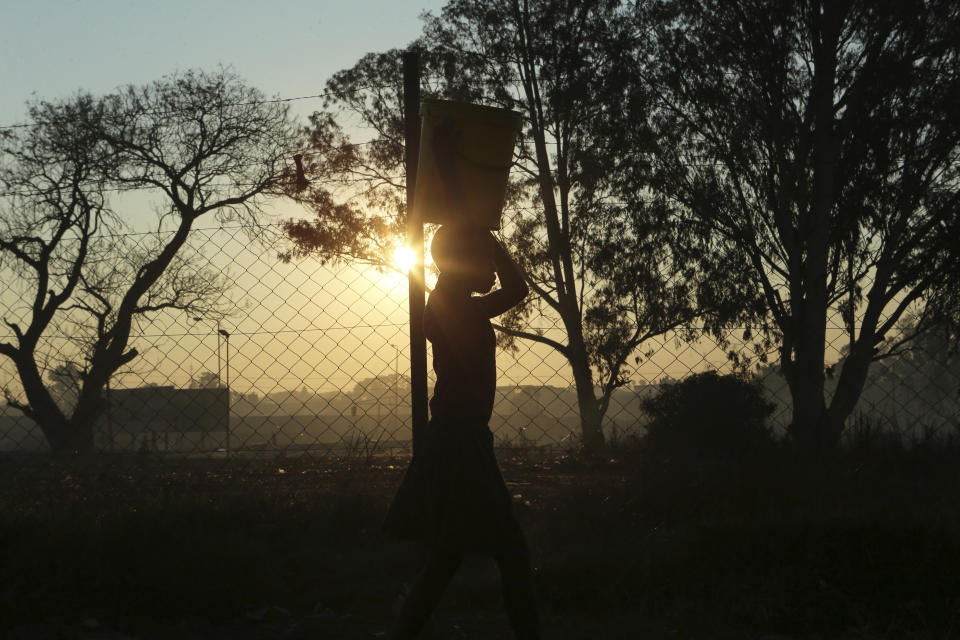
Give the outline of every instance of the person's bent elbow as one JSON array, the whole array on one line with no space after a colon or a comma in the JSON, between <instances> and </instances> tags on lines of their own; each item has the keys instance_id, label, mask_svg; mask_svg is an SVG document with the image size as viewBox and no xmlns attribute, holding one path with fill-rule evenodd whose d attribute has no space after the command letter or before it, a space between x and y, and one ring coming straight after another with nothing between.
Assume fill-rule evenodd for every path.
<instances>
[{"instance_id":1,"label":"person's bent elbow","mask_svg":"<svg viewBox=\"0 0 960 640\"><path fill-rule=\"evenodd\" d=\"M517 303L522 302L529 295L530 291L529 287L526 281L521 278L518 285L517 298Z\"/></svg>"},{"instance_id":2,"label":"person's bent elbow","mask_svg":"<svg viewBox=\"0 0 960 640\"><path fill-rule=\"evenodd\" d=\"M510 297L511 307L519 304L524 301L529 294L529 288L526 282L521 278L509 284L511 285L506 288Z\"/></svg>"}]
</instances>

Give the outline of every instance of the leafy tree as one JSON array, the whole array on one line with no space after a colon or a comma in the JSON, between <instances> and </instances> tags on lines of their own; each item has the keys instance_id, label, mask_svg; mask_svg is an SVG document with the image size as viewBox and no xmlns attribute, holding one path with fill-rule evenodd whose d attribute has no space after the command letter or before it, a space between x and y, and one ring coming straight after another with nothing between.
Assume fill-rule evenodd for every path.
<instances>
[{"instance_id":1,"label":"leafy tree","mask_svg":"<svg viewBox=\"0 0 960 640\"><path fill-rule=\"evenodd\" d=\"M934 316L956 298L956 241L943 233L958 230L958 157L960 97L960 8L948 0L872 1L676 0L662 3L655 55L636 64L638 83L657 86L658 102L652 118L658 140L655 189L677 204L675 224L700 243L708 257L699 269L730 285L723 295L730 306L742 305L741 324L762 330L758 347L775 346L792 398L791 436L800 447L812 453L833 448L862 391L870 363L888 356L929 326ZM833 325L840 329L849 355L838 365L836 393L825 395L825 348ZM901 334L894 328L913 313L919 318L914 331ZM634 126L633 137L648 136L646 128ZM634 186L625 179L625 199Z\"/></svg>"},{"instance_id":2,"label":"leafy tree","mask_svg":"<svg viewBox=\"0 0 960 640\"><path fill-rule=\"evenodd\" d=\"M62 364L53 367L47 374L51 394L58 403L62 410L69 411L74 407L82 384L82 371L75 363L67 361Z\"/></svg>"},{"instance_id":3,"label":"leafy tree","mask_svg":"<svg viewBox=\"0 0 960 640\"><path fill-rule=\"evenodd\" d=\"M895 427L914 435L923 430L941 430L946 427L955 431L959 428L956 418L960 409L960 344L954 328L945 322L931 327L915 339L901 352L872 366L865 388L864 399L867 405L862 413L868 416L879 413ZM909 324L902 331L911 331L915 328ZM940 433L941 436L958 434Z\"/></svg>"},{"instance_id":4,"label":"leafy tree","mask_svg":"<svg viewBox=\"0 0 960 640\"><path fill-rule=\"evenodd\" d=\"M688 323L696 316L693 275L687 267L688 257L672 248L684 238L658 221L665 211L661 203L632 202L625 205L613 198L610 175L626 155L644 156L650 143L625 147L603 125L606 113L622 111L628 102L641 111L648 100L645 90L629 83L634 50L645 45L625 4L619 1L453 0L437 15L426 15L424 35L417 43L424 66L424 96L509 107L524 114L524 128L514 161L503 234L526 270L533 295L496 325L504 345L521 338L547 345L566 357L576 386L584 446L593 450L604 443L602 424L613 390L628 383L645 341ZM376 262L392 238L402 237L405 211L401 52L392 51L364 56L353 68L335 74L326 86L330 96L326 110L312 117L307 171L323 180L301 196L316 212L316 219L288 224L294 255L317 254L333 258L346 255ZM344 112L357 117L374 138L354 145L336 117ZM559 331L543 331L543 322L554 322Z\"/></svg>"},{"instance_id":5,"label":"leafy tree","mask_svg":"<svg viewBox=\"0 0 960 640\"><path fill-rule=\"evenodd\" d=\"M190 388L204 389L217 388L223 387L223 384L218 374L210 371L204 371L194 377L191 377L190 384Z\"/></svg>"},{"instance_id":6,"label":"leafy tree","mask_svg":"<svg viewBox=\"0 0 960 640\"><path fill-rule=\"evenodd\" d=\"M210 217L256 222L263 197L278 190L280 181L288 179L286 164L294 137L286 105L268 99L223 69L216 73L186 72L140 87L131 86L101 98L83 94L65 100L32 104L29 113L34 125L4 137L0 170L2 221L0 225L0 262L24 301L17 316L4 319L14 338L0 343L0 353L13 361L22 387L22 395L6 389L7 403L38 423L54 451L92 451L92 425L105 408L104 389L112 375L136 358L138 352L130 343L131 331L138 321L165 309L183 310L193 314L214 313L227 282L221 276L197 269L191 260L188 241L196 221ZM150 188L159 194L157 233L133 247L109 196L115 192ZM57 404L43 375L51 356L50 335L73 336L80 376L74 408L66 412Z\"/></svg>"},{"instance_id":7,"label":"leafy tree","mask_svg":"<svg viewBox=\"0 0 960 640\"><path fill-rule=\"evenodd\" d=\"M411 390L410 380L408 376L401 374L386 374L364 379L356 382L352 394L358 401L372 401L376 402L401 403L403 398L408 398Z\"/></svg>"}]
</instances>

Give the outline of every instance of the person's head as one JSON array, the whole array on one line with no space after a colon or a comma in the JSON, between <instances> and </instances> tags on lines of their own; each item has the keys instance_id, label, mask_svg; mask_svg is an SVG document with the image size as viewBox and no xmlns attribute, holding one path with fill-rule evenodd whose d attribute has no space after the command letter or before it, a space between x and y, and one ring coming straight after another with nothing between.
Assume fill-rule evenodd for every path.
<instances>
[{"instance_id":1,"label":"person's head","mask_svg":"<svg viewBox=\"0 0 960 640\"><path fill-rule=\"evenodd\" d=\"M468 224L449 224L440 227L434 236L431 246L432 257L440 272L456 279L471 292L485 293L491 289L495 281L494 248L494 239L488 231Z\"/></svg>"}]
</instances>

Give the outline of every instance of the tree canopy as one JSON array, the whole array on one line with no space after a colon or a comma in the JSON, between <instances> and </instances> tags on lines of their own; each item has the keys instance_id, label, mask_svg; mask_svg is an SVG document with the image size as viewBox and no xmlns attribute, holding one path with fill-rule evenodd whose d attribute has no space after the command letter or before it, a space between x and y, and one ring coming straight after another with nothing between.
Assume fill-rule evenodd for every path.
<instances>
[{"instance_id":1,"label":"tree canopy","mask_svg":"<svg viewBox=\"0 0 960 640\"><path fill-rule=\"evenodd\" d=\"M655 60L637 65L637 82L659 88L654 118L657 145L654 188L676 203L675 223L706 247L718 249L698 268L730 283L728 301L741 300L741 323L760 330L777 354L793 398L792 436L805 448L818 451L834 445L861 392L870 362L896 352L956 299L956 247L947 234L957 231L957 158L960 135L955 115L960 109L960 42L956 37L960 14L954 2L938 1L759 2L755 1L674 0L661 3ZM839 369L837 390L830 399L824 396L825 346L843 339L848 353Z\"/></svg>"},{"instance_id":2,"label":"tree canopy","mask_svg":"<svg viewBox=\"0 0 960 640\"><path fill-rule=\"evenodd\" d=\"M593 449L603 443L602 421L613 390L627 383L648 339L683 326L698 316L696 274L688 268L690 254L675 249L684 239L662 222L663 202L617 199L612 177L625 153L645 158L651 143L625 148L608 119L628 107L641 111L649 100L647 90L631 82L629 63L646 43L637 30L638 19L623 2L489 2L454 0L437 15L426 15L423 36L416 43L423 62L423 96L498 106L522 112L525 124L515 155L501 233L526 271L534 296L497 322L503 345L518 339L545 344L566 357L577 390L584 444ZM373 260L392 237L400 237L405 219L404 200L402 93L399 50L370 54L329 80L327 111L313 114L308 170L324 182L300 197L314 209L315 220L292 222L288 227L294 254L349 255ZM336 115L345 112L358 119L373 138L354 145ZM637 191L646 185L646 177L633 173ZM351 187L352 198L338 197L343 187Z\"/></svg>"}]
</instances>

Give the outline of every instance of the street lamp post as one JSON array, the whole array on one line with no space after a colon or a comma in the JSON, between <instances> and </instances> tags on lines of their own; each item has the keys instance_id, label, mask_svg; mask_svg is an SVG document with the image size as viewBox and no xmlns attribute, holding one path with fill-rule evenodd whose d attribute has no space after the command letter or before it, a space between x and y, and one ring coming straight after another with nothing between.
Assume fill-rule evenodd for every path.
<instances>
[{"instance_id":1,"label":"street lamp post","mask_svg":"<svg viewBox=\"0 0 960 640\"><path fill-rule=\"evenodd\" d=\"M230 413L231 409L230 404L230 362L229 364L230 353L229 342L230 336L229 332L221 328L218 320L218 334L224 336L225 340L226 370L225 382L227 394L226 434L225 452L228 458L230 454ZM218 346L219 344L219 336L218 338Z\"/></svg>"},{"instance_id":2,"label":"street lamp post","mask_svg":"<svg viewBox=\"0 0 960 640\"><path fill-rule=\"evenodd\" d=\"M220 322L218 319L217 324L217 358L218 362L217 375L217 384L220 385L223 380L223 369L221 349L221 336L224 332L220 327ZM191 318L196 322L202 322L205 318L198 316Z\"/></svg>"},{"instance_id":3,"label":"street lamp post","mask_svg":"<svg viewBox=\"0 0 960 640\"><path fill-rule=\"evenodd\" d=\"M218 386L225 383L227 393L226 434L225 452L229 457L230 451L230 395L229 344L230 333L222 328L220 320L217 320L217 357L218 361L217 380ZM223 357L221 347L221 336L225 338L226 364L226 377L224 380L224 368ZM196 316L192 318L196 322L201 322L204 318Z\"/></svg>"}]
</instances>

